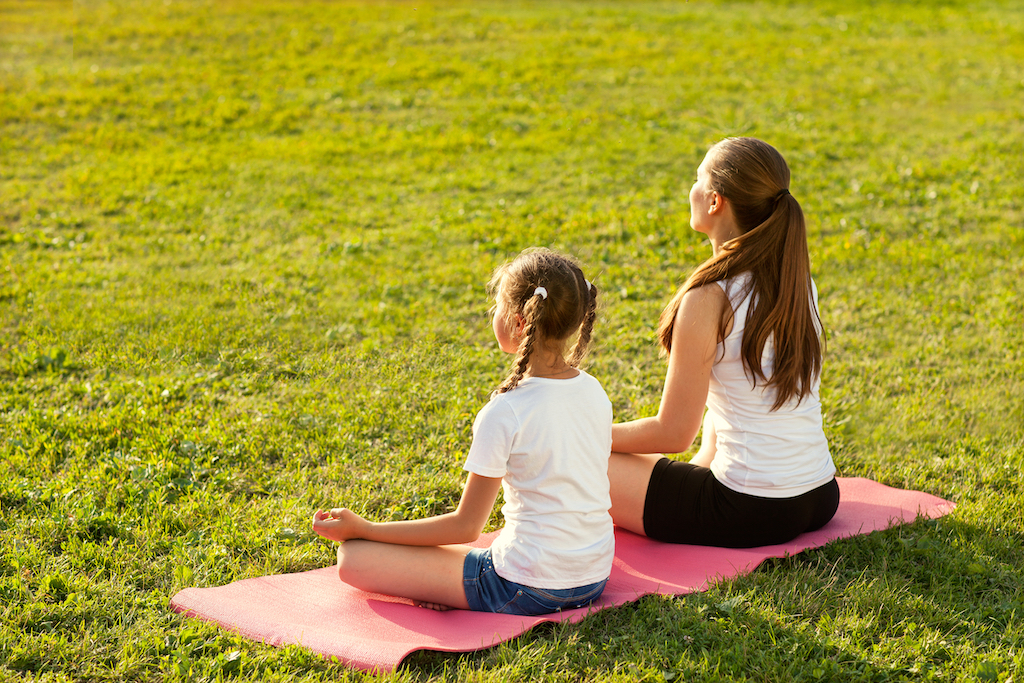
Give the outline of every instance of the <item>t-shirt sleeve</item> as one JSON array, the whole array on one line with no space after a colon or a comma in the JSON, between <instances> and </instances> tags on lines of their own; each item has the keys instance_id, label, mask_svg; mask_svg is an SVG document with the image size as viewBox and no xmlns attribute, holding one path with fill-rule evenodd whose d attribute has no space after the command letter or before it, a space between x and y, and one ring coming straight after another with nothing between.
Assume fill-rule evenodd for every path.
<instances>
[{"instance_id":1,"label":"t-shirt sleeve","mask_svg":"<svg viewBox=\"0 0 1024 683\"><path fill-rule=\"evenodd\" d=\"M518 422L512 410L507 403L499 399L492 400L478 413L473 426L473 439L464 469L468 471L485 477L500 478L506 474L508 461L518 429Z\"/></svg>"}]
</instances>

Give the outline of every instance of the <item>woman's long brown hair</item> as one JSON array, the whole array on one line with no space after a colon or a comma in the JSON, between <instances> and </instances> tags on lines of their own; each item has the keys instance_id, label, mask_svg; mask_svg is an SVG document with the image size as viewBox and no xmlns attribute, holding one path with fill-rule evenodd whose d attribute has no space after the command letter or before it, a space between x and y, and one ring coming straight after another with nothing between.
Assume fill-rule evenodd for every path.
<instances>
[{"instance_id":1,"label":"woman's long brown hair","mask_svg":"<svg viewBox=\"0 0 1024 683\"><path fill-rule=\"evenodd\" d=\"M675 319L684 295L690 290L750 271L753 300L748 310L741 346L742 363L754 381L775 389L776 395L772 410L776 410L795 397L800 401L811 389L813 379L821 371L824 336L820 336L821 323L812 304L812 286L804 216L799 203L789 192L790 171L782 155L769 144L753 138L728 138L716 144L709 153L710 187L729 201L741 235L723 244L718 254L701 264L677 292L661 315L658 338L666 352L671 352L671 342ZM774 344L775 356L772 377L766 377L761 365L764 348L769 339ZM723 339L731 317L731 308L720 323L719 340Z\"/></svg>"}]
</instances>

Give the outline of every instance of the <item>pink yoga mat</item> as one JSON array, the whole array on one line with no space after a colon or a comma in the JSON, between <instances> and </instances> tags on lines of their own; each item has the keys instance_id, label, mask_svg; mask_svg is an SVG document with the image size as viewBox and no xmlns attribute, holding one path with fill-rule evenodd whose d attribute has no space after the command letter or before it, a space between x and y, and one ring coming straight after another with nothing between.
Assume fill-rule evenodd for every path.
<instances>
[{"instance_id":1,"label":"pink yoga mat","mask_svg":"<svg viewBox=\"0 0 1024 683\"><path fill-rule=\"evenodd\" d=\"M328 657L334 656L351 667L381 673L394 670L404 657L415 650L462 652L480 650L516 637L537 624L548 621L578 621L592 611L629 602L649 593L682 594L705 590L720 581L748 573L766 559L795 554L837 539L868 533L924 517L933 518L948 514L955 505L926 493L895 489L862 478L840 478L841 502L835 518L821 530L802 535L790 543L749 549L731 549L665 544L616 528L616 553L611 577L600 601L590 607L539 617L524 617L457 610L438 612L413 606L408 600L358 591L339 581L334 567L243 580L219 587L180 590L171 600L172 609L185 615L211 621L253 639L273 645L297 644ZM496 533L481 538L475 545L488 546Z\"/></svg>"}]
</instances>

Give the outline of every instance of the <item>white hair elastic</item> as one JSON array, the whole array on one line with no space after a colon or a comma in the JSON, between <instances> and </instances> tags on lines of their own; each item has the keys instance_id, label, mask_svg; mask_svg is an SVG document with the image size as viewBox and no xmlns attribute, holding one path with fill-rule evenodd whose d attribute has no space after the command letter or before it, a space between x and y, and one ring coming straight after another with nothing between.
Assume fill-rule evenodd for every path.
<instances>
[{"instance_id":1,"label":"white hair elastic","mask_svg":"<svg viewBox=\"0 0 1024 683\"><path fill-rule=\"evenodd\" d=\"M539 295L546 299L547 299L548 295L547 289L542 286L538 286L535 290L533 296Z\"/></svg>"},{"instance_id":2,"label":"white hair elastic","mask_svg":"<svg viewBox=\"0 0 1024 683\"><path fill-rule=\"evenodd\" d=\"M587 288L587 289L589 293L592 289L592 285L591 281L585 279L585 281Z\"/></svg>"}]
</instances>

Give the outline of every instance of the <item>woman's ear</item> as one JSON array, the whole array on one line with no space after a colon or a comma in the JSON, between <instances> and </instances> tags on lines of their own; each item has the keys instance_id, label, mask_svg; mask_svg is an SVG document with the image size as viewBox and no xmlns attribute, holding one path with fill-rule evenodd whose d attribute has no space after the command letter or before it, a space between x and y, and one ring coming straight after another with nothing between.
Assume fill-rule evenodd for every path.
<instances>
[{"instance_id":1,"label":"woman's ear","mask_svg":"<svg viewBox=\"0 0 1024 683\"><path fill-rule=\"evenodd\" d=\"M712 189L708 211L709 215L712 215L723 209L726 199L716 191Z\"/></svg>"}]
</instances>

